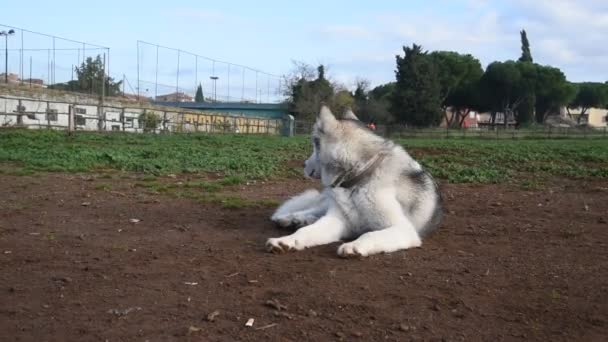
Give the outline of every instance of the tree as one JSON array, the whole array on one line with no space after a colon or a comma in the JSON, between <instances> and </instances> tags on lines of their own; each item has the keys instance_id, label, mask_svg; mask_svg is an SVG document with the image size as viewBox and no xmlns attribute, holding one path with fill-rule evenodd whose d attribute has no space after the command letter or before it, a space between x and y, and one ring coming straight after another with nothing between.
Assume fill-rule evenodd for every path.
<instances>
[{"instance_id":1,"label":"tree","mask_svg":"<svg viewBox=\"0 0 608 342\"><path fill-rule=\"evenodd\" d=\"M139 119L140 125L143 129L144 132L154 132L158 127L161 122L161 118L157 113L148 111L143 113L139 115Z\"/></svg>"},{"instance_id":2,"label":"tree","mask_svg":"<svg viewBox=\"0 0 608 342\"><path fill-rule=\"evenodd\" d=\"M568 82L566 77L560 69L548 66L536 65L537 71L536 76L535 97L536 95L535 113L536 123L543 123L549 114L559 112L560 107L564 106L572 102L577 92L576 86Z\"/></svg>"},{"instance_id":3,"label":"tree","mask_svg":"<svg viewBox=\"0 0 608 342\"><path fill-rule=\"evenodd\" d=\"M65 83L50 85L49 88L93 94L101 96L104 92L102 90L105 85L105 96L117 96L121 93L120 88L122 81L114 82L114 79L105 74L104 64L100 55L95 58L89 57L82 63L80 67L76 67L77 80L71 81Z\"/></svg>"},{"instance_id":4,"label":"tree","mask_svg":"<svg viewBox=\"0 0 608 342\"><path fill-rule=\"evenodd\" d=\"M522 54L520 58L519 59L520 62L533 62L532 54L531 54L529 42L527 36L527 34L525 30L521 30L523 31L520 31L521 41L521 46Z\"/></svg>"},{"instance_id":5,"label":"tree","mask_svg":"<svg viewBox=\"0 0 608 342\"><path fill-rule=\"evenodd\" d=\"M361 113L365 108L369 100L368 95L369 91L368 89L370 84L368 80L359 79L356 83L356 87L353 93L353 97L355 101L355 105L359 115L360 117Z\"/></svg>"},{"instance_id":6,"label":"tree","mask_svg":"<svg viewBox=\"0 0 608 342\"><path fill-rule=\"evenodd\" d=\"M333 97L331 103L329 103L330 106L335 113L339 113L341 116L348 108L356 110L355 99L349 91L344 89L337 92Z\"/></svg>"},{"instance_id":7,"label":"tree","mask_svg":"<svg viewBox=\"0 0 608 342\"><path fill-rule=\"evenodd\" d=\"M449 127L462 127L464 122L464 121L471 111L483 112L483 111L487 110L487 105L480 94L480 80L472 80L469 82L463 83L454 89L446 100L446 104L451 112L452 113L451 117L447 118L447 111L444 112L446 123Z\"/></svg>"},{"instance_id":8,"label":"tree","mask_svg":"<svg viewBox=\"0 0 608 342\"><path fill-rule=\"evenodd\" d=\"M537 76L537 69L536 65L530 62L519 62L515 64L518 68L521 76L520 83L516 85L516 92L522 99L519 107L514 110L514 116L518 127L526 126L532 123L534 119L534 112L536 97L535 92Z\"/></svg>"},{"instance_id":9,"label":"tree","mask_svg":"<svg viewBox=\"0 0 608 342\"><path fill-rule=\"evenodd\" d=\"M440 93L440 86L435 65L427 52L423 52L421 46L415 44L411 47L403 47L404 53L404 57L396 55L396 84L391 101L391 105L390 109L395 118L401 123L419 127L435 126L439 124L441 120L441 115L440 108L441 104Z\"/></svg>"},{"instance_id":10,"label":"tree","mask_svg":"<svg viewBox=\"0 0 608 342\"><path fill-rule=\"evenodd\" d=\"M205 99L203 93L202 86L200 83L199 86L197 88L195 96L195 102L198 103L204 103L205 101Z\"/></svg>"},{"instance_id":11,"label":"tree","mask_svg":"<svg viewBox=\"0 0 608 342\"><path fill-rule=\"evenodd\" d=\"M481 86L481 94L487 103L488 107L492 110L493 114L492 122L494 122L496 112L502 112L504 115L504 125L507 125L509 116L517 119L518 124L528 122L530 119L521 115L516 116L516 112L520 105L534 94L535 78L536 70L533 63L521 62L507 61L505 62L494 62L489 65L483 75L480 82Z\"/></svg>"},{"instance_id":12,"label":"tree","mask_svg":"<svg viewBox=\"0 0 608 342\"><path fill-rule=\"evenodd\" d=\"M366 81L359 81L353 95L355 100L356 114L363 122L372 122L385 124L394 122L394 118L389 111L390 105L390 100L394 89L395 83L393 82L378 86L368 91L369 83Z\"/></svg>"},{"instance_id":13,"label":"tree","mask_svg":"<svg viewBox=\"0 0 608 342\"><path fill-rule=\"evenodd\" d=\"M479 100L476 94L479 81L484 73L480 61L469 54L463 55L455 52L445 51L437 51L430 54L438 72L438 76L440 87L441 108L448 126L461 126L465 118L469 111L477 109ZM448 117L447 113L448 109L452 114Z\"/></svg>"},{"instance_id":14,"label":"tree","mask_svg":"<svg viewBox=\"0 0 608 342\"><path fill-rule=\"evenodd\" d=\"M608 87L606 84L590 82L578 84L578 90L573 100L568 104L567 109L569 115L572 119L572 115L569 109L580 109L580 114L577 119L577 123L581 124L581 120L587 116L589 108L600 107L605 107L608 103Z\"/></svg>"},{"instance_id":15,"label":"tree","mask_svg":"<svg viewBox=\"0 0 608 342\"><path fill-rule=\"evenodd\" d=\"M312 67L304 63L298 62L294 62L294 71L289 75L284 78L287 84L286 91L288 105L291 112L297 117L311 120L315 118L323 102L328 103L332 102L334 94L334 85L326 78L324 65L319 65L316 69L316 73Z\"/></svg>"}]
</instances>

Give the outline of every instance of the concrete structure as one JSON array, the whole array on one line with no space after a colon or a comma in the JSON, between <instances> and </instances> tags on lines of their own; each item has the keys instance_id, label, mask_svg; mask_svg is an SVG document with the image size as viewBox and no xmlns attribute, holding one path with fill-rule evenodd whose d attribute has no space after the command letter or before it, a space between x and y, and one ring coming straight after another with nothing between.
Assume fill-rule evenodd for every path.
<instances>
[{"instance_id":1,"label":"concrete structure","mask_svg":"<svg viewBox=\"0 0 608 342\"><path fill-rule=\"evenodd\" d=\"M87 94L66 92L58 90L15 85L7 86L0 84L0 127L15 126L31 128L45 128L87 130L143 132L142 114L152 114L158 116L161 121L156 132L193 132L271 134L293 135L295 121L288 113L287 107L275 104L221 103L150 102L114 97L101 98Z\"/></svg>"},{"instance_id":2,"label":"concrete structure","mask_svg":"<svg viewBox=\"0 0 608 342\"><path fill-rule=\"evenodd\" d=\"M583 117L579 119L582 110L580 108L576 109L572 109L566 110L561 111L562 115L569 116L574 120L581 124L585 124L591 127L598 128L607 127L608 115L608 109L602 108L589 108L586 113Z\"/></svg>"},{"instance_id":3,"label":"concrete structure","mask_svg":"<svg viewBox=\"0 0 608 342\"><path fill-rule=\"evenodd\" d=\"M169 107L174 107L190 109L203 111L207 113L227 113L231 115L250 117L256 117L275 118L277 119L286 117L289 113L287 106L284 104L271 104L249 103L242 103L238 102L232 103L210 103L206 102L202 103L190 102L160 101L155 101L154 104Z\"/></svg>"},{"instance_id":4,"label":"concrete structure","mask_svg":"<svg viewBox=\"0 0 608 342\"><path fill-rule=\"evenodd\" d=\"M193 102L193 97L183 92L175 92L170 94L160 95L156 96L156 101L161 102L166 102L170 101L175 102Z\"/></svg>"},{"instance_id":5,"label":"concrete structure","mask_svg":"<svg viewBox=\"0 0 608 342\"><path fill-rule=\"evenodd\" d=\"M293 135L294 117L258 117L251 115L237 115L228 111L198 111L184 108L153 106L148 106L138 103L118 103L110 101L102 103L72 102L56 100L40 99L0 95L0 127L7 127L46 128L97 131L111 131L144 132L144 119L146 115L156 115L160 122L154 132L191 132L289 135Z\"/></svg>"}]
</instances>

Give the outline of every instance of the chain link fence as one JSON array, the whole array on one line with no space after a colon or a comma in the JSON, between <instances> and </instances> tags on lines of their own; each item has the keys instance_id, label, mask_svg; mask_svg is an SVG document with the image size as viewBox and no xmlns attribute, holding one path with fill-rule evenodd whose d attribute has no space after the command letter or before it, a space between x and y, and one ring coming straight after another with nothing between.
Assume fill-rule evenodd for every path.
<instances>
[{"instance_id":1,"label":"chain link fence","mask_svg":"<svg viewBox=\"0 0 608 342\"><path fill-rule=\"evenodd\" d=\"M470 138L493 139L549 139L572 138L608 138L608 127L595 128L587 126L577 127L548 127L517 129L512 127L505 129L503 125L487 126L476 128L449 129L443 128L424 128L422 129L409 127L402 125L378 125L374 131L381 136L392 138L417 138L440 139L466 139ZM295 135L307 135L311 134L314 122L309 121L295 120Z\"/></svg>"},{"instance_id":2,"label":"chain link fence","mask_svg":"<svg viewBox=\"0 0 608 342\"><path fill-rule=\"evenodd\" d=\"M281 77L246 66L222 61L182 50L142 41L137 41L137 73L136 88L138 96L158 101L185 102L195 101L197 87L201 86L204 99L207 102L275 103L280 102L283 98L283 89L284 85Z\"/></svg>"},{"instance_id":3,"label":"chain link fence","mask_svg":"<svg viewBox=\"0 0 608 342\"><path fill-rule=\"evenodd\" d=\"M75 80L77 76L74 69L80 66L89 58L95 59L98 55L103 58L105 74L110 74L110 48L91 43L78 41L47 34L32 31L7 25L0 24L0 39L3 50L0 59L0 83L5 83L36 88L45 88ZM100 76L100 80L90 80L93 83L103 84L104 80Z\"/></svg>"}]
</instances>

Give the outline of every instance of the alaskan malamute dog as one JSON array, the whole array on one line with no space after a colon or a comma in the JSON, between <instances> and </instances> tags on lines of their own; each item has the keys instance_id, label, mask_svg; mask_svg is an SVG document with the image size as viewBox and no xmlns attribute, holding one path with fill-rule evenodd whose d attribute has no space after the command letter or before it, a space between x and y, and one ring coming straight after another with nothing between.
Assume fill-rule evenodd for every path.
<instances>
[{"instance_id":1,"label":"alaskan malamute dog","mask_svg":"<svg viewBox=\"0 0 608 342\"><path fill-rule=\"evenodd\" d=\"M314 126L312 136L313 152L303 166L306 177L321 179L324 191L309 190L287 201L270 218L280 226L300 228L292 234L278 238L270 238L266 244L268 251L279 253L332 243L342 240L352 240L341 245L336 253L341 256L367 256L379 253L387 253L421 246L421 239L438 227L442 217L441 195L432 177L400 146L375 134L358 120L349 109L342 120L336 119L328 107L323 106Z\"/></svg>"}]
</instances>

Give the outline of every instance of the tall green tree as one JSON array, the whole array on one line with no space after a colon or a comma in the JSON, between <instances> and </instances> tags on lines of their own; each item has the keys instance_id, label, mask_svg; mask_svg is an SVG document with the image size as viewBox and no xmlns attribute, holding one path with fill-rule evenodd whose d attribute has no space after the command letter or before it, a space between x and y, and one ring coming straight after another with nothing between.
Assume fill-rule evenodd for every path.
<instances>
[{"instance_id":1,"label":"tall green tree","mask_svg":"<svg viewBox=\"0 0 608 342\"><path fill-rule=\"evenodd\" d=\"M573 100L568 104L567 109L569 115L572 119L573 115L570 110L573 109L580 109L580 115L576 118L579 125L584 117L585 119L588 114L589 109L594 108L602 108L608 105L608 86L602 83L588 82L577 84L578 90Z\"/></svg>"},{"instance_id":2,"label":"tall green tree","mask_svg":"<svg viewBox=\"0 0 608 342\"><path fill-rule=\"evenodd\" d=\"M394 81L386 84L380 85L367 92L367 101L364 107L358 109L357 115L362 115L359 117L367 122L372 121L381 124L388 124L393 123L395 119L390 111L391 101L395 87Z\"/></svg>"},{"instance_id":3,"label":"tall green tree","mask_svg":"<svg viewBox=\"0 0 608 342\"><path fill-rule=\"evenodd\" d=\"M429 54L435 64L438 74L440 89L441 108L448 126L461 126L464 119L470 110L477 110L479 106L479 100L477 94L479 82L483 74L483 70L480 61L469 54L465 55L449 51L437 51ZM452 113L448 117L448 109Z\"/></svg>"},{"instance_id":4,"label":"tall green tree","mask_svg":"<svg viewBox=\"0 0 608 342\"><path fill-rule=\"evenodd\" d=\"M105 85L105 96L117 96L121 93L120 89L122 81L115 82L114 79L105 74L104 65L101 55L97 55L95 59L88 57L80 66L75 68L77 80L67 82L53 85L50 85L49 88L79 92L92 94L100 96L104 93L103 88Z\"/></svg>"},{"instance_id":5,"label":"tall green tree","mask_svg":"<svg viewBox=\"0 0 608 342\"><path fill-rule=\"evenodd\" d=\"M202 86L203 85L199 84L196 91L195 98L195 102L198 103L204 103L205 101Z\"/></svg>"},{"instance_id":6,"label":"tall green tree","mask_svg":"<svg viewBox=\"0 0 608 342\"><path fill-rule=\"evenodd\" d=\"M537 123L543 123L551 113L559 113L560 108L572 102L577 92L576 86L568 82L565 75L560 69L548 66L536 65L537 70L536 75L535 98L536 98L535 107L535 118Z\"/></svg>"},{"instance_id":7,"label":"tall green tree","mask_svg":"<svg viewBox=\"0 0 608 342\"><path fill-rule=\"evenodd\" d=\"M396 83L391 102L390 110L397 122L417 127L422 127L435 126L440 123L442 116L440 109L441 105L440 93L441 89L435 64L429 56L427 52L423 51L421 46L414 44L410 47L403 47L404 57L396 55Z\"/></svg>"},{"instance_id":8,"label":"tall green tree","mask_svg":"<svg viewBox=\"0 0 608 342\"><path fill-rule=\"evenodd\" d=\"M504 114L504 125L506 126L510 117L515 118L519 124L527 123L532 119L517 114L518 107L525 101L529 101L534 92L535 80L535 69L534 64L510 61L504 62L494 62L489 65L483 75L480 82L481 95L487 103L493 114L492 120L494 121L496 112L500 112Z\"/></svg>"},{"instance_id":9,"label":"tall green tree","mask_svg":"<svg viewBox=\"0 0 608 342\"><path fill-rule=\"evenodd\" d=\"M533 62L533 58L530 50L530 46L526 31L522 30L521 32L520 30L521 43L521 47L522 53L520 58L519 59L520 62Z\"/></svg>"},{"instance_id":10,"label":"tall green tree","mask_svg":"<svg viewBox=\"0 0 608 342\"><path fill-rule=\"evenodd\" d=\"M335 94L335 86L327 79L324 65L320 65L315 69L304 63L295 63L295 70L289 75L284 78L287 85L286 89L287 101L290 111L298 118L311 120L315 118L321 106L321 103L327 103L331 105Z\"/></svg>"}]
</instances>

